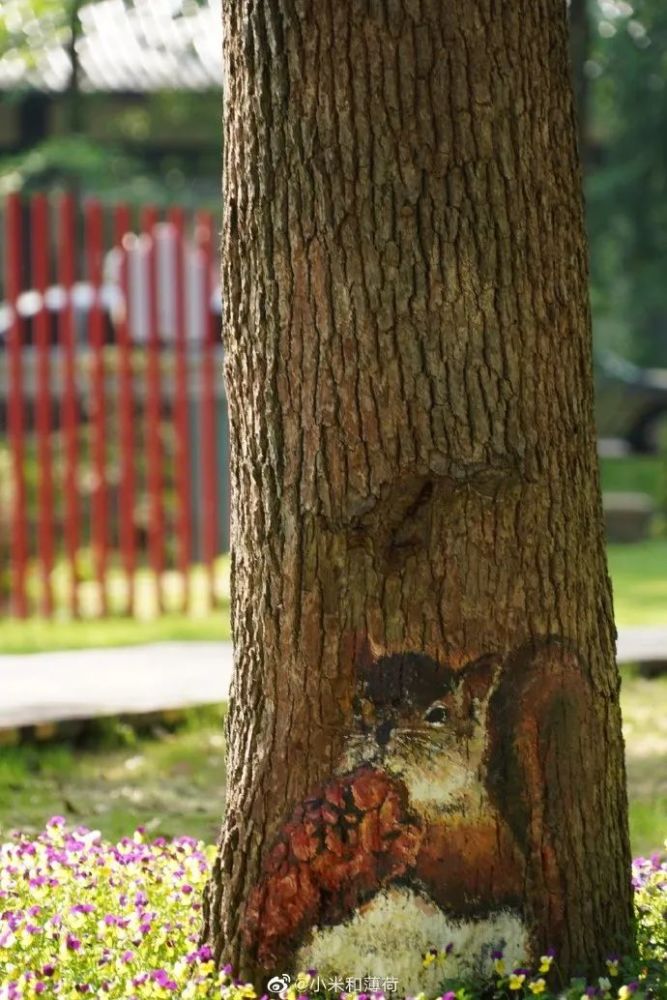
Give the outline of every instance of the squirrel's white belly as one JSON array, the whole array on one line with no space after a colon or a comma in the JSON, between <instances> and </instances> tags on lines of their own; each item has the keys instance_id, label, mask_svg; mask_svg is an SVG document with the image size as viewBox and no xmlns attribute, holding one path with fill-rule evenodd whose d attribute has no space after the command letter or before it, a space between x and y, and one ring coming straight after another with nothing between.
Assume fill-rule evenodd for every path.
<instances>
[{"instance_id":1,"label":"squirrel's white belly","mask_svg":"<svg viewBox=\"0 0 667 1000\"><path fill-rule=\"evenodd\" d=\"M503 949L507 969L525 964L529 952L527 931L519 916L506 909L479 920L458 921L443 913L432 901L408 888L396 886L381 891L344 923L331 927L315 928L297 954L298 972L313 967L324 981L335 977L339 980L371 978L396 981L395 995L404 996L422 991L431 992L446 978L480 974L488 977L492 972L491 950ZM453 949L443 964L435 963L424 969L422 956L431 948L445 949L451 942Z\"/></svg>"}]
</instances>

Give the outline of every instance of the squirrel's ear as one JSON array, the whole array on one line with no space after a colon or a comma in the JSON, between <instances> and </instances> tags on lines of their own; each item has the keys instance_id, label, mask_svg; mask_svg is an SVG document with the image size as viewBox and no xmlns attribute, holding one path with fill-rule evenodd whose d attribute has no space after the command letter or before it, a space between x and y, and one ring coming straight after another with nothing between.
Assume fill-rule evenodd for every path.
<instances>
[{"instance_id":1,"label":"squirrel's ear","mask_svg":"<svg viewBox=\"0 0 667 1000\"><path fill-rule=\"evenodd\" d=\"M468 689L473 698L484 701L489 698L498 681L503 664L503 658L498 654L486 654L466 665L463 672L465 676Z\"/></svg>"}]
</instances>

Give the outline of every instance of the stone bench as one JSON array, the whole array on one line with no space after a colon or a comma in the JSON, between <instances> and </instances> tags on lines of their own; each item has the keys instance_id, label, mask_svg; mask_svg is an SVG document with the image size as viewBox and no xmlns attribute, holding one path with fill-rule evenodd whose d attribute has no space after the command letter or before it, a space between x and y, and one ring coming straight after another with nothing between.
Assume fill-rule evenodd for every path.
<instances>
[{"instance_id":1,"label":"stone bench","mask_svg":"<svg viewBox=\"0 0 667 1000\"><path fill-rule=\"evenodd\" d=\"M653 500L648 494L637 492L604 492L603 497L603 506L607 541L625 543L642 541L649 537L652 521L655 514L655 505Z\"/></svg>"}]
</instances>

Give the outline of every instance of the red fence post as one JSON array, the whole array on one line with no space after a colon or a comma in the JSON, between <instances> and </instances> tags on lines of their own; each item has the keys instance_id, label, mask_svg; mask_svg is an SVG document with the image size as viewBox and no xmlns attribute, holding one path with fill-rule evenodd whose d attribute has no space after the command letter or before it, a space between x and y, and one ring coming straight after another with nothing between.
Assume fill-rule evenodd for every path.
<instances>
[{"instance_id":1,"label":"red fence post","mask_svg":"<svg viewBox=\"0 0 667 1000\"><path fill-rule=\"evenodd\" d=\"M26 497L24 465L24 391L22 361L22 344L23 322L18 312L18 299L21 289L22 267L22 245L21 232L22 206L18 195L14 194L7 198L5 210L6 266L6 291L7 303L11 312L11 324L8 335L8 367L9 375L8 398L8 432L13 474L13 502L11 520L11 582L12 602L15 613L20 617L27 617L26 568L28 551Z\"/></svg>"},{"instance_id":2,"label":"red fence post","mask_svg":"<svg viewBox=\"0 0 667 1000\"><path fill-rule=\"evenodd\" d=\"M148 266L148 281L149 325L147 351L147 392L145 417L147 430L147 473L150 504L149 543L151 565L155 574L156 595L159 611L164 609L162 578L164 567L164 511L162 485L161 401L160 338L158 326L157 282L157 261L155 231L158 221L158 214L154 206L148 206L142 211L141 228L149 237Z\"/></svg>"},{"instance_id":3,"label":"red fence post","mask_svg":"<svg viewBox=\"0 0 667 1000\"><path fill-rule=\"evenodd\" d=\"M49 281L49 249L48 201L43 194L33 196L31 203L31 254L32 288L41 295L40 305L34 321L36 356L36 400L35 404L39 482L38 550L41 565L42 587L42 612L50 618L53 611L53 595L51 581L53 566L54 538L53 533L53 485L51 437L50 335L45 296Z\"/></svg>"},{"instance_id":4,"label":"red fence post","mask_svg":"<svg viewBox=\"0 0 667 1000\"><path fill-rule=\"evenodd\" d=\"M184 214L181 207L172 207L168 217L174 231L175 285L175 355L176 359L174 412L176 429L176 452L175 457L178 500L178 565L183 578L184 593L183 610L187 610L189 603L189 571L191 555L191 512L190 489L189 436L188 373L185 303L185 271Z\"/></svg>"},{"instance_id":5,"label":"red fence post","mask_svg":"<svg viewBox=\"0 0 667 1000\"><path fill-rule=\"evenodd\" d=\"M58 281L64 290L65 298L59 317L59 327L58 332L63 361L63 390L61 414L64 451L64 492L65 548L71 571L70 607L73 617L79 616L77 557L79 542L79 508L77 479L78 445L77 439L78 425L76 382L76 342L72 295L76 269L75 264L76 252L74 202L71 195L66 194L61 197L59 206L58 249Z\"/></svg>"},{"instance_id":6,"label":"red fence post","mask_svg":"<svg viewBox=\"0 0 667 1000\"><path fill-rule=\"evenodd\" d=\"M198 242L201 249L204 267L204 291L205 301L202 370L202 439L203 549L204 561L208 569L210 598L211 604L215 604L215 558L218 553L219 521L216 434L215 361L216 334L214 318L211 307L212 292L213 240L214 227L211 213L202 212L197 215Z\"/></svg>"},{"instance_id":7,"label":"red fence post","mask_svg":"<svg viewBox=\"0 0 667 1000\"><path fill-rule=\"evenodd\" d=\"M120 253L120 286L122 300L116 320L116 332L119 355L119 427L121 472L120 493L120 515L119 535L122 559L127 580L128 594L128 613L133 615L135 608L135 595L134 578L136 561L134 517L135 491L135 472L134 395L132 361L132 344L129 331L130 318L129 311L128 243L130 228L130 214L126 205L117 205L114 212L114 242Z\"/></svg>"},{"instance_id":8,"label":"red fence post","mask_svg":"<svg viewBox=\"0 0 667 1000\"><path fill-rule=\"evenodd\" d=\"M108 521L106 467L106 423L104 329L101 295L103 272L103 221L101 205L97 200L91 199L85 204L85 217L87 272L93 295L89 316L89 335L92 352L92 427L93 439L92 446L95 474L95 482L92 498L92 517L91 532L97 580L100 588L102 615L106 614L108 609L107 592Z\"/></svg>"}]
</instances>

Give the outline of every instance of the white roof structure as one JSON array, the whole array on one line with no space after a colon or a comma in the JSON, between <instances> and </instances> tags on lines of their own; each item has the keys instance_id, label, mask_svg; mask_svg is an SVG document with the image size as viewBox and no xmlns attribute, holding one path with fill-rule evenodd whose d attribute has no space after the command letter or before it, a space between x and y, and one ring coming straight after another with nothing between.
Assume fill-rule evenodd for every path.
<instances>
[{"instance_id":1,"label":"white roof structure","mask_svg":"<svg viewBox=\"0 0 667 1000\"><path fill-rule=\"evenodd\" d=\"M129 4L124 0L98 0L85 5L80 9L81 32L77 47L81 90L92 92L142 93L167 89L201 91L222 88L222 25L221 0L134 0ZM31 88L50 93L62 92L67 88L71 74L71 60L68 52L66 31L59 38L57 32L46 37L37 23L23 24L18 20L23 5L15 0L2 0L3 18L14 34L22 34L24 39L21 45L0 54L0 90ZM12 5L16 15L12 22Z\"/></svg>"}]
</instances>

